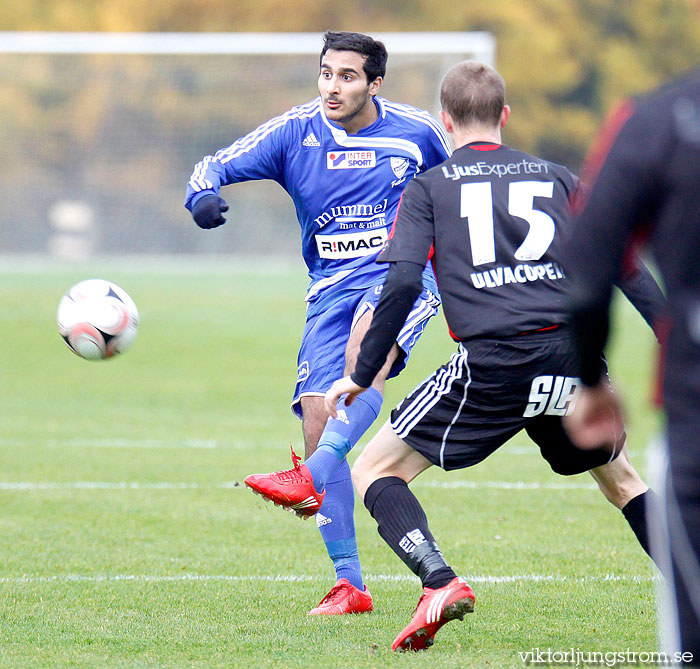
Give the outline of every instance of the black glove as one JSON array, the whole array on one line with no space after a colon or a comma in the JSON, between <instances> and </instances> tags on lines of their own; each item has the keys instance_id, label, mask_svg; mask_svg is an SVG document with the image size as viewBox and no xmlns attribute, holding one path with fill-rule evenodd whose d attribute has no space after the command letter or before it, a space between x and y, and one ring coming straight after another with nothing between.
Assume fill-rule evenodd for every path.
<instances>
[{"instance_id":1,"label":"black glove","mask_svg":"<svg viewBox=\"0 0 700 669\"><path fill-rule=\"evenodd\" d=\"M205 229L209 229L217 227L225 223L226 219L222 215L222 213L228 211L229 208L226 202L220 196L213 194L202 196L197 202L196 202L191 211L194 220L199 227Z\"/></svg>"}]
</instances>

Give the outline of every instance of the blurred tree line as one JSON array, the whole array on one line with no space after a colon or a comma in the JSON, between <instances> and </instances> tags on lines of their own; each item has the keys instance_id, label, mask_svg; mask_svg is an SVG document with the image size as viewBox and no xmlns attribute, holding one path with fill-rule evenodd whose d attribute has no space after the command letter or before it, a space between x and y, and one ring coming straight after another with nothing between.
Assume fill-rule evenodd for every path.
<instances>
[{"instance_id":1,"label":"blurred tree line","mask_svg":"<svg viewBox=\"0 0 700 669\"><path fill-rule=\"evenodd\" d=\"M514 112L503 141L577 169L602 117L620 97L641 92L700 63L700 9L696 0L473 0L435 4L434 0L351 0L322 3L314 0L170 0L27 0L0 3L0 30L113 31L317 31L336 29L366 32L440 30L458 31L487 30L497 38L497 66L507 81L509 102Z\"/></svg>"}]
</instances>

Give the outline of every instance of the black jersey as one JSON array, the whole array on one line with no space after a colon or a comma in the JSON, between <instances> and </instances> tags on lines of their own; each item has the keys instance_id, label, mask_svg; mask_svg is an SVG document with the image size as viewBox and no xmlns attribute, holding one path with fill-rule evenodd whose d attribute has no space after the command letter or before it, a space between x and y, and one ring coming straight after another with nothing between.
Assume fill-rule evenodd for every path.
<instances>
[{"instance_id":1,"label":"black jersey","mask_svg":"<svg viewBox=\"0 0 700 669\"><path fill-rule=\"evenodd\" d=\"M693 74L666 86L648 96L620 106L600 135L599 150L592 155L598 164L605 158L583 214L573 228L571 269L574 283L572 314L583 363L581 381L592 386L600 380L597 359L606 342L609 318L610 284L619 276L630 246L648 238L667 290L670 326L665 354L663 400L667 419L668 475L662 472L665 506L655 519L666 538L655 548L666 557L676 610L666 611L678 633L674 643L697 662L700 656L700 573L696 567L700 561L700 370L700 69Z\"/></svg>"},{"instance_id":2,"label":"black jersey","mask_svg":"<svg viewBox=\"0 0 700 669\"><path fill-rule=\"evenodd\" d=\"M699 71L648 96L621 105L608 121L599 139L601 149L598 163L605 159L582 215L576 224L572 240L571 268L576 280L573 307L583 348L584 381L593 385L599 372L597 361L606 339L611 284L619 276L629 249L648 237L666 287L671 326L666 365L665 393L673 392L677 383L684 387L691 383L696 396L700 396L700 223L700 75Z\"/></svg>"},{"instance_id":3,"label":"black jersey","mask_svg":"<svg viewBox=\"0 0 700 669\"><path fill-rule=\"evenodd\" d=\"M369 331L365 335L352 378L359 386L368 387L384 362L421 288L421 272L427 260L432 259L451 336L456 340L507 337L566 323L570 283L560 262L572 227L571 200L578 198L580 186L577 178L563 167L501 145L483 142L459 148L449 161L417 177L406 187L388 246L380 254L377 261L391 264ZM665 308L665 299L646 266L637 263L618 285L648 323L653 326Z\"/></svg>"},{"instance_id":4,"label":"black jersey","mask_svg":"<svg viewBox=\"0 0 700 669\"><path fill-rule=\"evenodd\" d=\"M380 254L378 262L408 261L421 264L432 258L447 321L454 339L462 341L477 337L509 336L562 323L566 315L566 281L562 265L564 245L570 232L572 216L571 202L578 190L578 179L564 167L502 145L480 142L461 147L445 162L414 179L405 190L400 207L400 223L386 249Z\"/></svg>"}]
</instances>

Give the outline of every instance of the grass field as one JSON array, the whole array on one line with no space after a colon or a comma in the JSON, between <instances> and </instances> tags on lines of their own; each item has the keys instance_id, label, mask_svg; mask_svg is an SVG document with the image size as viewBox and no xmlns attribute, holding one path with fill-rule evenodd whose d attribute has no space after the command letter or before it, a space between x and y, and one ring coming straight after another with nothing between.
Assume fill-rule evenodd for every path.
<instances>
[{"instance_id":1,"label":"grass field","mask_svg":"<svg viewBox=\"0 0 700 669\"><path fill-rule=\"evenodd\" d=\"M198 264L136 261L86 266L4 263L0 273L0 503L0 665L10 667L524 667L519 651L656 651L654 571L622 517L597 491L588 475L566 478L554 475L525 436L518 436L483 464L461 472L428 471L411 486L422 501L445 556L477 591L476 613L443 628L433 648L421 654L394 655L389 648L394 636L408 621L420 593L419 582L378 537L374 522L359 503L356 511L361 557L376 607L372 615L323 619L305 616L335 581L314 521L304 523L249 494L241 484L247 473L285 468L289 463L289 442L303 452L299 423L287 409L296 374L296 352L303 321L304 272L299 265L267 265L259 269L233 261ZM55 330L55 310L60 296L76 281L93 277L112 279L129 292L140 308L141 326L134 348L119 359L96 363L82 361L69 352ZM618 300L618 335L610 355L612 372L627 402L632 460L643 471L646 447L659 421L648 405L654 342L642 320L624 300ZM429 328L405 373L388 385L384 413L454 350L441 316Z\"/></svg>"}]
</instances>

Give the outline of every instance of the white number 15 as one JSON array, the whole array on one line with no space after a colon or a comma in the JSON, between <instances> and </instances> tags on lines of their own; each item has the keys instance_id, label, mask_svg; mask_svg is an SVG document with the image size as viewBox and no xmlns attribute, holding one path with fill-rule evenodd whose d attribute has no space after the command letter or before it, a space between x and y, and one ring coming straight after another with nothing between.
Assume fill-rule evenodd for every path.
<instances>
[{"instance_id":1,"label":"white number 15","mask_svg":"<svg viewBox=\"0 0 700 669\"><path fill-rule=\"evenodd\" d=\"M528 233L514 255L517 260L539 260L550 246L555 236L555 222L548 214L533 207L534 197L543 197L552 198L554 182L532 181L520 181L509 184L508 210L511 215L524 219L530 226ZM460 218L468 218L468 225L472 256L474 266L496 261L492 189L490 182L476 182L461 185Z\"/></svg>"}]
</instances>

